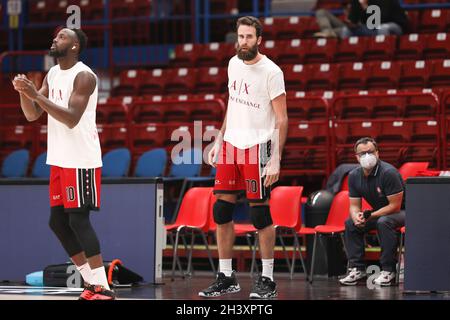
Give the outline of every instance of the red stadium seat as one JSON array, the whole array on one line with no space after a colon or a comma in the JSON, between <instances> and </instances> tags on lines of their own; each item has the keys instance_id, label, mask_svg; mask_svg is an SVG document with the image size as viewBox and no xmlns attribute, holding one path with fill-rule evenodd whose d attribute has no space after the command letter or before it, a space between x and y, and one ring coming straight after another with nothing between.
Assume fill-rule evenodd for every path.
<instances>
[{"instance_id":1,"label":"red stadium seat","mask_svg":"<svg viewBox=\"0 0 450 320\"><path fill-rule=\"evenodd\" d=\"M174 56L170 61L171 66L184 67L190 67L195 66L200 55L203 49L203 44L193 44L184 44L175 46Z\"/></svg>"},{"instance_id":2,"label":"red stadium seat","mask_svg":"<svg viewBox=\"0 0 450 320\"><path fill-rule=\"evenodd\" d=\"M266 17L261 21L263 26L264 34L265 39L270 40L276 39L277 37L278 32L282 29L287 22L287 18L280 18L280 19L272 17Z\"/></svg>"},{"instance_id":3,"label":"red stadium seat","mask_svg":"<svg viewBox=\"0 0 450 320\"><path fill-rule=\"evenodd\" d=\"M413 130L413 124L410 122L398 120L393 121L387 121L379 123L380 129L376 137L377 142L381 144L399 144L406 143L410 142Z\"/></svg>"},{"instance_id":4,"label":"red stadium seat","mask_svg":"<svg viewBox=\"0 0 450 320\"><path fill-rule=\"evenodd\" d=\"M362 60L364 49L367 41L367 37L351 37L346 39L342 39L339 43L336 51L334 60L337 62L342 62L349 61L353 62Z\"/></svg>"},{"instance_id":5,"label":"red stadium seat","mask_svg":"<svg viewBox=\"0 0 450 320\"><path fill-rule=\"evenodd\" d=\"M327 148L323 147L318 148L314 146L303 147L296 144L292 145L287 144L283 152L283 158L281 164L282 170L281 175L292 175L296 176L301 175L318 175L326 175L328 165L330 161Z\"/></svg>"},{"instance_id":6,"label":"red stadium seat","mask_svg":"<svg viewBox=\"0 0 450 320\"><path fill-rule=\"evenodd\" d=\"M96 117L97 123L107 124L116 123L126 123L128 119L128 108L122 103L118 103L110 102L102 103L98 102L96 113Z\"/></svg>"},{"instance_id":7,"label":"red stadium seat","mask_svg":"<svg viewBox=\"0 0 450 320\"><path fill-rule=\"evenodd\" d=\"M287 47L289 42L288 41L280 40L276 41L272 40L267 40L262 43L262 44L260 49L261 53L268 56L271 60L275 61L279 60L278 59L279 54L283 51L283 48Z\"/></svg>"},{"instance_id":8,"label":"red stadium seat","mask_svg":"<svg viewBox=\"0 0 450 320\"><path fill-rule=\"evenodd\" d=\"M405 112L405 97L398 97L394 96L390 97L383 96L378 98L373 101L373 108L372 117L376 119L377 118L396 118L404 116Z\"/></svg>"},{"instance_id":9,"label":"red stadium seat","mask_svg":"<svg viewBox=\"0 0 450 320\"><path fill-rule=\"evenodd\" d=\"M438 110L438 106L436 106L433 100L430 96L414 96L410 97L405 97L405 106L404 115L406 118L423 117L430 117L435 118L437 114Z\"/></svg>"},{"instance_id":10,"label":"red stadium seat","mask_svg":"<svg viewBox=\"0 0 450 320\"><path fill-rule=\"evenodd\" d=\"M166 106L159 103L163 98L160 96L155 96L150 99L146 99L142 101L137 101L133 103L130 109L130 120L136 123L147 123L160 122L164 119L166 108ZM156 103L152 103L152 101Z\"/></svg>"},{"instance_id":11,"label":"red stadium seat","mask_svg":"<svg viewBox=\"0 0 450 320\"><path fill-rule=\"evenodd\" d=\"M165 123L166 131L166 135L165 144L168 145L173 145L177 143L184 138L190 137L194 137L194 126L193 122L170 122L166 124Z\"/></svg>"},{"instance_id":12,"label":"red stadium seat","mask_svg":"<svg viewBox=\"0 0 450 320\"><path fill-rule=\"evenodd\" d=\"M429 80L430 86L434 88L448 88L450 85L450 59L445 59L447 60L437 60L432 62L432 69Z\"/></svg>"},{"instance_id":13,"label":"red stadium seat","mask_svg":"<svg viewBox=\"0 0 450 320\"><path fill-rule=\"evenodd\" d=\"M121 124L117 123L115 124L98 124L97 128L102 149L103 152L106 152L112 149L122 147L128 147L128 139L129 135L128 131L128 127L126 123Z\"/></svg>"},{"instance_id":14,"label":"red stadium seat","mask_svg":"<svg viewBox=\"0 0 450 320\"><path fill-rule=\"evenodd\" d=\"M280 27L276 35L277 40L278 39L292 39L299 38L301 35L303 28L302 26L304 22L303 23L304 19L306 24L310 23L303 17L295 16L291 16L293 17L284 18L280 18L276 19L276 24L279 20L284 19L286 19L286 22L280 24Z\"/></svg>"},{"instance_id":15,"label":"red stadium seat","mask_svg":"<svg viewBox=\"0 0 450 320\"><path fill-rule=\"evenodd\" d=\"M30 22L40 22L45 21L47 14L47 7L50 3L50 1L42 0L41 1L37 1L29 2L29 12L28 14ZM49 4L46 3L48 2Z\"/></svg>"},{"instance_id":16,"label":"red stadium seat","mask_svg":"<svg viewBox=\"0 0 450 320\"><path fill-rule=\"evenodd\" d=\"M195 187L188 190L184 196L178 213L177 214L175 222L172 224L165 226L171 240L173 247L172 280L174 278L175 272L175 265L178 258L177 251L179 242L180 234L188 232L193 234L195 232L200 233L204 244L207 248L208 256L213 270L215 273L215 269L205 235L205 233L209 231L209 217L212 188L204 188ZM187 268L189 272L192 267L191 254L190 257ZM175 234L175 240L172 238ZM189 250L193 250L192 246ZM194 242L192 242L193 247ZM181 265L179 265L181 270Z\"/></svg>"},{"instance_id":17,"label":"red stadium seat","mask_svg":"<svg viewBox=\"0 0 450 320\"><path fill-rule=\"evenodd\" d=\"M320 31L320 29L318 25L315 17L302 17L300 21L300 25L298 31L301 37L304 38L308 38L312 37L315 33Z\"/></svg>"},{"instance_id":18,"label":"red stadium seat","mask_svg":"<svg viewBox=\"0 0 450 320\"><path fill-rule=\"evenodd\" d=\"M431 72L431 63L427 61L419 60L417 61L405 61L401 63L401 75L399 79L399 88L422 88L427 87L428 83L428 78Z\"/></svg>"},{"instance_id":19,"label":"red stadium seat","mask_svg":"<svg viewBox=\"0 0 450 320\"><path fill-rule=\"evenodd\" d=\"M35 126L31 124L23 125L3 125L0 129L0 148L3 151L10 151L16 149L20 149L24 148L30 150L32 150L35 134Z\"/></svg>"},{"instance_id":20,"label":"red stadium seat","mask_svg":"<svg viewBox=\"0 0 450 320\"><path fill-rule=\"evenodd\" d=\"M150 148L159 147L163 147L168 135L167 130L165 125L160 123L142 123L138 124L133 124L130 128L130 141L133 152L141 153L148 150Z\"/></svg>"},{"instance_id":21,"label":"red stadium seat","mask_svg":"<svg viewBox=\"0 0 450 320\"><path fill-rule=\"evenodd\" d=\"M334 105L334 114L337 119L365 119L370 118L373 112L374 99L361 97L362 98L344 98L337 101Z\"/></svg>"},{"instance_id":22,"label":"red stadium seat","mask_svg":"<svg viewBox=\"0 0 450 320\"><path fill-rule=\"evenodd\" d=\"M305 47L306 43L304 40L297 39L293 39L286 43L284 48L278 53L278 63L283 64L298 64L302 62L304 58Z\"/></svg>"},{"instance_id":23,"label":"red stadium seat","mask_svg":"<svg viewBox=\"0 0 450 320\"><path fill-rule=\"evenodd\" d=\"M198 56L197 61L198 66L222 66L223 61L231 58L230 51L234 53L234 44L224 43L208 43L210 44L204 45L200 55Z\"/></svg>"},{"instance_id":24,"label":"red stadium seat","mask_svg":"<svg viewBox=\"0 0 450 320\"><path fill-rule=\"evenodd\" d=\"M418 26L419 24L419 19L420 11L416 10L410 10L405 12L408 18L409 23L408 24L408 28L407 32L416 33L422 33Z\"/></svg>"},{"instance_id":25,"label":"red stadium seat","mask_svg":"<svg viewBox=\"0 0 450 320\"><path fill-rule=\"evenodd\" d=\"M193 91L195 87L197 80L198 70L195 68L178 68L180 69L174 68L176 69L168 69L168 76L167 81L165 87L165 92L170 94L171 93L189 93Z\"/></svg>"},{"instance_id":26,"label":"red stadium seat","mask_svg":"<svg viewBox=\"0 0 450 320\"><path fill-rule=\"evenodd\" d=\"M338 143L352 144L360 138L369 136L377 139L381 131L381 126L379 122L368 121L360 120L354 120L346 122L340 122L336 124L335 131L336 136ZM340 133L346 133L346 136L341 136Z\"/></svg>"},{"instance_id":27,"label":"red stadium seat","mask_svg":"<svg viewBox=\"0 0 450 320\"><path fill-rule=\"evenodd\" d=\"M427 42L427 35L418 34L414 32L413 34L405 35L399 37L399 45L397 50L395 56L397 60L417 60L422 59L422 56L425 45Z\"/></svg>"},{"instance_id":28,"label":"red stadium seat","mask_svg":"<svg viewBox=\"0 0 450 320\"><path fill-rule=\"evenodd\" d=\"M198 68L198 79L196 83L195 92L200 93L216 93L225 92L227 88L227 81L228 77L226 68L218 67L207 67L203 68Z\"/></svg>"},{"instance_id":29,"label":"red stadium seat","mask_svg":"<svg viewBox=\"0 0 450 320\"><path fill-rule=\"evenodd\" d=\"M301 64L296 64L294 65L288 65L283 67L283 71L284 73L286 90L291 91L300 91L304 89L306 84L306 80L309 75L309 69L305 66Z\"/></svg>"},{"instance_id":30,"label":"red stadium seat","mask_svg":"<svg viewBox=\"0 0 450 320\"><path fill-rule=\"evenodd\" d=\"M151 12L152 0L128 0L126 1L112 1L111 6L112 18L124 18L132 16L149 16ZM90 1L92 0L87 0Z\"/></svg>"},{"instance_id":31,"label":"red stadium seat","mask_svg":"<svg viewBox=\"0 0 450 320\"><path fill-rule=\"evenodd\" d=\"M142 81L148 77L147 71L143 70L125 70L120 73L119 85L113 89L113 96L131 96L136 95L139 87Z\"/></svg>"},{"instance_id":32,"label":"red stadium seat","mask_svg":"<svg viewBox=\"0 0 450 320\"><path fill-rule=\"evenodd\" d=\"M398 84L398 80L400 76L401 71L401 67L400 63L388 61L380 62L375 61L367 64L370 73L367 77L367 89L384 89L397 88Z\"/></svg>"},{"instance_id":33,"label":"red stadium seat","mask_svg":"<svg viewBox=\"0 0 450 320\"><path fill-rule=\"evenodd\" d=\"M69 3L65 0L56 0L56 1L52 3L52 2L48 3L49 5L47 8L47 21L61 21L63 16L67 15L66 11L68 4ZM48 0L45 1L49 2Z\"/></svg>"},{"instance_id":34,"label":"red stadium seat","mask_svg":"<svg viewBox=\"0 0 450 320\"><path fill-rule=\"evenodd\" d=\"M440 59L438 58L445 59L450 58L450 33L438 33L436 34L432 34L428 35L426 41L426 45L423 50L425 60L426 59Z\"/></svg>"},{"instance_id":35,"label":"red stadium seat","mask_svg":"<svg viewBox=\"0 0 450 320\"><path fill-rule=\"evenodd\" d=\"M350 89L362 89L366 87L366 82L367 74L370 73L370 70L367 66L366 68L364 63L358 62L353 63L349 62L347 63L343 63L338 65L337 90Z\"/></svg>"},{"instance_id":36,"label":"red stadium seat","mask_svg":"<svg viewBox=\"0 0 450 320\"><path fill-rule=\"evenodd\" d=\"M306 82L305 88L307 91L320 90L331 90L335 88L337 79L337 66L334 64L315 64L311 65L307 65L309 76Z\"/></svg>"},{"instance_id":37,"label":"red stadium seat","mask_svg":"<svg viewBox=\"0 0 450 320\"><path fill-rule=\"evenodd\" d=\"M316 146L321 145L326 145L327 137L328 133L327 128L328 122L320 121L293 121L293 120L289 122L288 128L289 127L287 139L288 143L303 145L312 145Z\"/></svg>"},{"instance_id":38,"label":"red stadium seat","mask_svg":"<svg viewBox=\"0 0 450 320\"><path fill-rule=\"evenodd\" d=\"M421 32L441 32L446 31L445 29L448 22L446 21L447 15L450 10L442 9L433 9L429 10L423 10L421 14L419 25L418 27Z\"/></svg>"},{"instance_id":39,"label":"red stadium seat","mask_svg":"<svg viewBox=\"0 0 450 320\"><path fill-rule=\"evenodd\" d=\"M80 1L80 7L82 11L83 15L83 19L90 20L96 20L103 19L104 15L105 8L104 7L103 0L83 0L85 1Z\"/></svg>"},{"instance_id":40,"label":"red stadium seat","mask_svg":"<svg viewBox=\"0 0 450 320\"><path fill-rule=\"evenodd\" d=\"M298 38L300 34L301 27L300 26L302 18L297 16L293 16L285 18L283 17L278 18L274 18L270 17L263 20L263 24L264 36L268 39L287 39Z\"/></svg>"},{"instance_id":41,"label":"red stadium seat","mask_svg":"<svg viewBox=\"0 0 450 320\"><path fill-rule=\"evenodd\" d=\"M411 141L419 143L428 143L437 144L440 135L438 123L435 119L427 119L425 120L418 120L414 121L414 129L411 136Z\"/></svg>"},{"instance_id":42,"label":"red stadium seat","mask_svg":"<svg viewBox=\"0 0 450 320\"><path fill-rule=\"evenodd\" d=\"M429 163L427 162L407 162L402 165L399 169L399 172L405 182L407 178L411 177L415 177L419 171L423 171L428 169Z\"/></svg>"},{"instance_id":43,"label":"red stadium seat","mask_svg":"<svg viewBox=\"0 0 450 320\"><path fill-rule=\"evenodd\" d=\"M336 51L337 41L336 39L319 38L319 39L304 40L303 43L304 52L303 59L304 63L327 63L332 62L334 56Z\"/></svg>"},{"instance_id":44,"label":"red stadium seat","mask_svg":"<svg viewBox=\"0 0 450 320\"><path fill-rule=\"evenodd\" d=\"M367 37L367 42L363 54L363 59L367 61L370 60L392 60L396 46L396 36L390 36L378 35L374 37Z\"/></svg>"},{"instance_id":45,"label":"red stadium seat","mask_svg":"<svg viewBox=\"0 0 450 320\"><path fill-rule=\"evenodd\" d=\"M303 186L280 186L272 189L270 200L270 209L275 229L278 236L280 238L288 232L287 235L291 234L295 240L294 244L300 252L300 258L307 280L308 278L305 264L301 252L299 241L296 233L301 230L302 225L301 212L301 198L303 190ZM292 280L294 270L295 260L295 255L296 251L294 251L294 255L292 259L292 264L288 264L288 268L290 268L290 275ZM283 250L285 251L284 245Z\"/></svg>"},{"instance_id":46,"label":"red stadium seat","mask_svg":"<svg viewBox=\"0 0 450 320\"><path fill-rule=\"evenodd\" d=\"M169 71L166 69L154 69L149 71L144 79L143 78L141 84L139 87L139 95L140 95L163 94L165 86L169 78Z\"/></svg>"},{"instance_id":47,"label":"red stadium seat","mask_svg":"<svg viewBox=\"0 0 450 320\"><path fill-rule=\"evenodd\" d=\"M323 120L327 119L327 108L323 101L317 100L302 99L288 98L287 104L289 119L308 120Z\"/></svg>"}]
</instances>

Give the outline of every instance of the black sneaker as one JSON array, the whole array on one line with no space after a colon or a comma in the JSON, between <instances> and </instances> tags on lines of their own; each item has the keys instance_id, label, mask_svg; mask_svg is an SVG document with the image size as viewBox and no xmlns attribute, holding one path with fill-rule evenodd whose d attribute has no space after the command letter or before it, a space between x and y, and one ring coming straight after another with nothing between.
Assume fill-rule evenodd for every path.
<instances>
[{"instance_id":1,"label":"black sneaker","mask_svg":"<svg viewBox=\"0 0 450 320\"><path fill-rule=\"evenodd\" d=\"M276 283L269 278L264 276L260 276L254 285L249 297L251 298L262 299L275 298L278 294L276 288Z\"/></svg>"},{"instance_id":2,"label":"black sneaker","mask_svg":"<svg viewBox=\"0 0 450 320\"><path fill-rule=\"evenodd\" d=\"M207 288L199 292L199 296L204 297L217 297L229 293L238 293L241 289L238 283L234 271L230 277L226 277L224 273L220 272L217 275L216 281Z\"/></svg>"}]
</instances>

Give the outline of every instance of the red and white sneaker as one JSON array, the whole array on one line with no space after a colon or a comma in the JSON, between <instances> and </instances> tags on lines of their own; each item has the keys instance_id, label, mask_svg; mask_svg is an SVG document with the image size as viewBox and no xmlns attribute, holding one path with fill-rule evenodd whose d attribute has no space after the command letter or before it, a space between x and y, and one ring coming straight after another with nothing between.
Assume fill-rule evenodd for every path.
<instances>
[{"instance_id":1,"label":"red and white sneaker","mask_svg":"<svg viewBox=\"0 0 450 320\"><path fill-rule=\"evenodd\" d=\"M94 288L94 294L91 298L90 300L115 300L116 298L114 291L110 290L108 290L102 286L98 285L95 285Z\"/></svg>"},{"instance_id":2,"label":"red and white sneaker","mask_svg":"<svg viewBox=\"0 0 450 320\"><path fill-rule=\"evenodd\" d=\"M80 296L78 300L91 300L95 293L94 288L94 286L86 283L84 285L84 289Z\"/></svg>"}]
</instances>

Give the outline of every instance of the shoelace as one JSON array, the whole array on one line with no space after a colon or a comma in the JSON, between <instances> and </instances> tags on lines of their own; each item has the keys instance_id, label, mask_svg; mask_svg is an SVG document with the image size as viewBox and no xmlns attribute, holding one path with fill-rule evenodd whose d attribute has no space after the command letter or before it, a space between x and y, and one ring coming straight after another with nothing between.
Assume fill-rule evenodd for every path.
<instances>
[{"instance_id":1,"label":"shoelace","mask_svg":"<svg viewBox=\"0 0 450 320\"><path fill-rule=\"evenodd\" d=\"M211 285L211 289L215 289L213 290L219 289L219 287L221 287L224 283L225 279L221 277L218 277L215 282Z\"/></svg>"},{"instance_id":2,"label":"shoelace","mask_svg":"<svg viewBox=\"0 0 450 320\"><path fill-rule=\"evenodd\" d=\"M264 289L266 286L267 288L267 285L263 279L264 278L259 278L256 284L255 285L255 289L259 289L257 290Z\"/></svg>"}]
</instances>

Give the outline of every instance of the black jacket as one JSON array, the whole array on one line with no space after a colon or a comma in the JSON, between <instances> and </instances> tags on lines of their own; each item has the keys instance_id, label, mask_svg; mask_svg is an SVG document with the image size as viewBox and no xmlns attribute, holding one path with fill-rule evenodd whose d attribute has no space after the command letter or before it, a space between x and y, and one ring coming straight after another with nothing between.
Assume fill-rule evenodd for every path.
<instances>
[{"instance_id":1,"label":"black jacket","mask_svg":"<svg viewBox=\"0 0 450 320\"><path fill-rule=\"evenodd\" d=\"M402 28L403 32L408 31L408 19L406 14L404 10L400 5L399 0L368 0L368 5L376 5L380 7L381 11L381 23L386 23L393 22L397 24ZM352 0L348 19L353 23L358 24L360 23L365 24L367 20L370 16L365 10L363 10L358 0Z\"/></svg>"}]
</instances>

